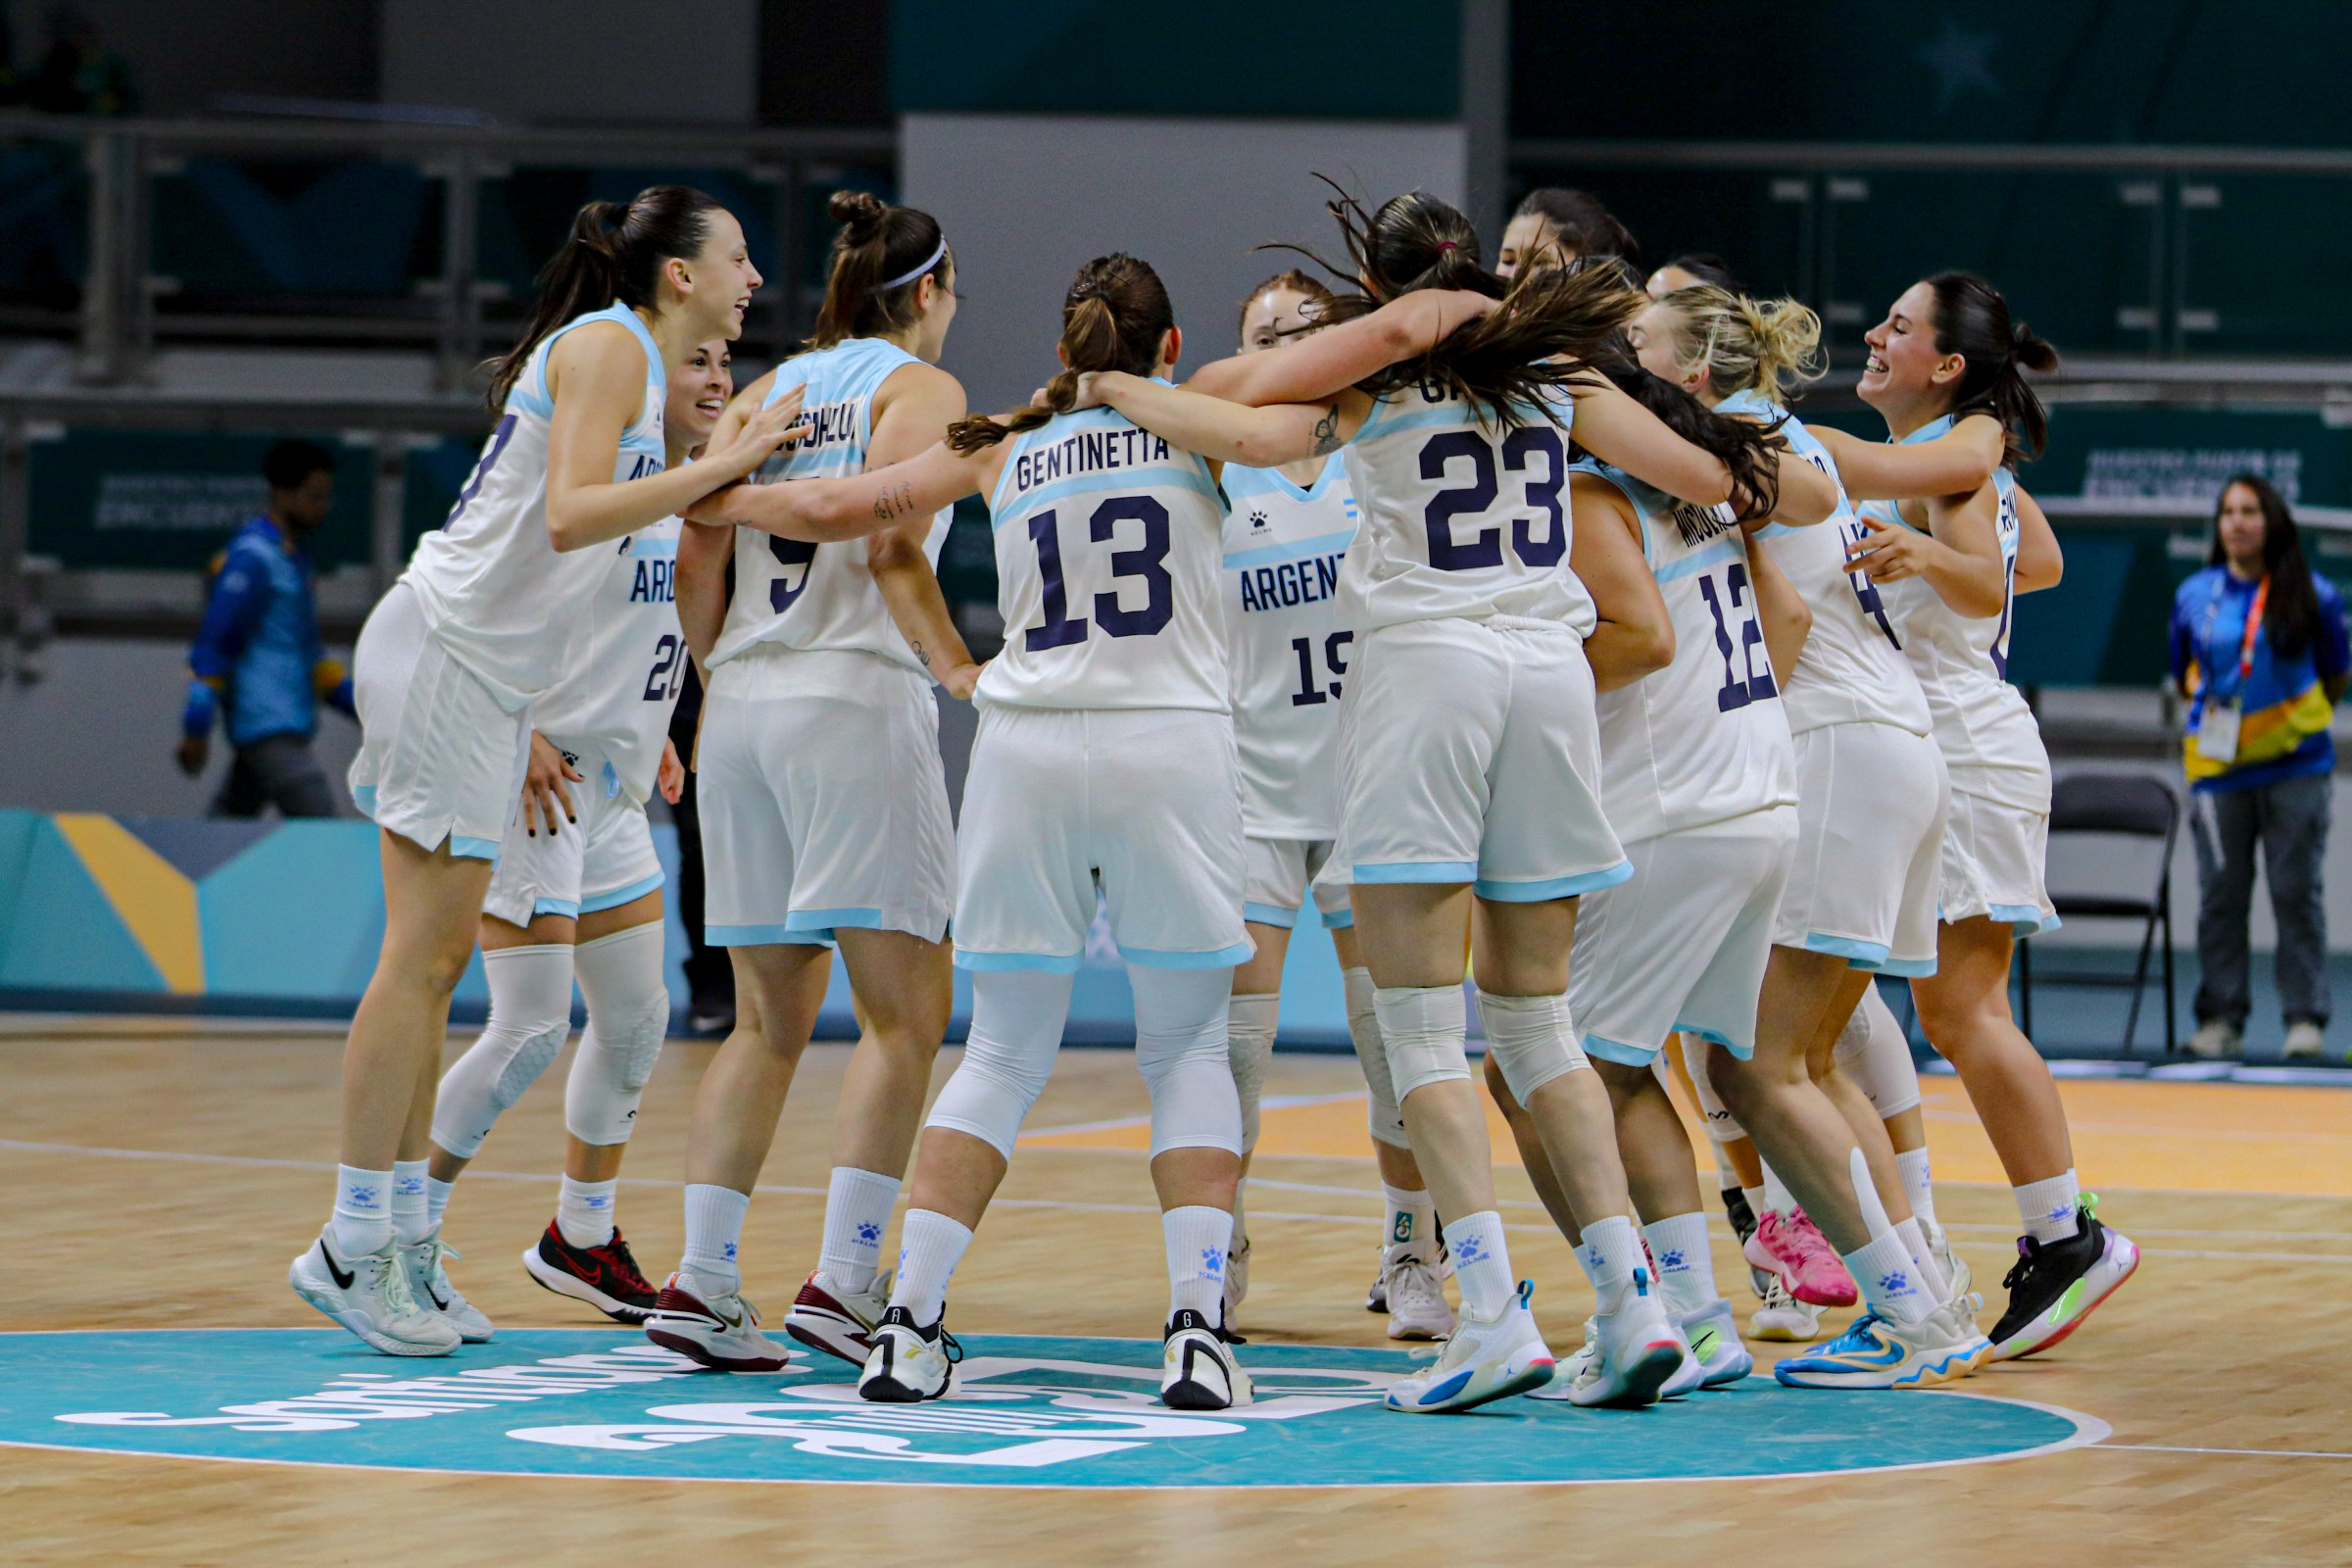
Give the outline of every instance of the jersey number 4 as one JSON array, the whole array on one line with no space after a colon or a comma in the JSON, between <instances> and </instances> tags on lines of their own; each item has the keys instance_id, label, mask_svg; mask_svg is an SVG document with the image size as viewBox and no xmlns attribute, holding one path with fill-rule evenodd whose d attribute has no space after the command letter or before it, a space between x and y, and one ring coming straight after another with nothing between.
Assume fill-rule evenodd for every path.
<instances>
[{"instance_id":1,"label":"jersey number 4","mask_svg":"<svg viewBox=\"0 0 2352 1568\"><path fill-rule=\"evenodd\" d=\"M1429 564L1439 569L1453 571L1497 567L1503 564L1502 528L1498 521L1482 528L1468 540L1456 539L1454 517L1490 514L1498 496L1495 450L1484 434L1464 429L1435 433L1422 447L1417 461L1421 478L1433 481L1447 479L1456 460L1469 460L1470 481L1439 490L1425 506ZM1567 477L1561 434L1546 422L1514 427L1500 442L1501 467L1513 473L1526 473L1533 458L1543 458L1543 473L1524 480L1525 501L1544 514L1544 524L1539 534L1536 518L1517 514L1511 518L1511 553L1525 565L1541 569L1555 565L1567 551L1568 529L1560 493Z\"/></svg>"},{"instance_id":2,"label":"jersey number 4","mask_svg":"<svg viewBox=\"0 0 2352 1568\"><path fill-rule=\"evenodd\" d=\"M1121 522L1141 522L1143 539L1135 548L1113 552L1109 557L1112 578L1141 580L1145 588L1145 604L1134 609L1124 605L1116 590L1096 594L1092 607L1094 621L1109 636L1118 638L1158 634L1170 621L1173 613L1173 580L1163 564L1170 546L1170 516L1164 505L1149 497L1115 497L1097 506L1088 522L1089 539L1098 545L1111 542ZM1024 648L1031 653L1083 643L1091 631L1087 617L1070 615L1056 511L1048 510L1029 518L1029 534L1037 551L1042 589L1042 622L1024 633Z\"/></svg>"}]
</instances>

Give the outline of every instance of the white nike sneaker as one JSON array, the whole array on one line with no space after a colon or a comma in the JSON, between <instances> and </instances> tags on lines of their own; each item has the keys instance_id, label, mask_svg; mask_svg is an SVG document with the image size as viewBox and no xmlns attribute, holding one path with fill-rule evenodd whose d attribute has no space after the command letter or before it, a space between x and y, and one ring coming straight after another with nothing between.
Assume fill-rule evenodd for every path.
<instances>
[{"instance_id":1,"label":"white nike sneaker","mask_svg":"<svg viewBox=\"0 0 2352 1568\"><path fill-rule=\"evenodd\" d=\"M1461 1410L1541 1388L1552 1380L1555 1362L1527 1307L1533 1283L1523 1281L1512 1302L1494 1320L1481 1320L1464 1312L1456 1329L1430 1366L1404 1375L1390 1385L1385 1401L1389 1409L1414 1413L1439 1413Z\"/></svg>"},{"instance_id":2,"label":"white nike sneaker","mask_svg":"<svg viewBox=\"0 0 2352 1568\"><path fill-rule=\"evenodd\" d=\"M1248 1295L1250 1252L1250 1242L1245 1237L1237 1249L1228 1251L1225 1263L1223 1287L1223 1322L1229 1326L1237 1322L1237 1310Z\"/></svg>"},{"instance_id":3,"label":"white nike sneaker","mask_svg":"<svg viewBox=\"0 0 2352 1568\"><path fill-rule=\"evenodd\" d=\"M1252 1403L1253 1386L1250 1377L1239 1367L1226 1341L1198 1310L1182 1309L1172 1315L1164 1332L1160 1401L1171 1408L1192 1411L1219 1410Z\"/></svg>"},{"instance_id":4,"label":"white nike sneaker","mask_svg":"<svg viewBox=\"0 0 2352 1568\"><path fill-rule=\"evenodd\" d=\"M1402 1341L1434 1341L1446 1339L1457 1327L1454 1313L1447 1301L1435 1264L1420 1256L1392 1257L1385 1262L1380 1286L1389 1315L1388 1338Z\"/></svg>"},{"instance_id":5,"label":"white nike sneaker","mask_svg":"<svg viewBox=\"0 0 2352 1568\"><path fill-rule=\"evenodd\" d=\"M1733 1310L1728 1300L1720 1298L1706 1306L1679 1315L1678 1326L1703 1370L1699 1387L1711 1388L1739 1382L1751 1374L1755 1363L1740 1339Z\"/></svg>"},{"instance_id":6,"label":"white nike sneaker","mask_svg":"<svg viewBox=\"0 0 2352 1568\"><path fill-rule=\"evenodd\" d=\"M345 1260L332 1247L331 1227L323 1229L316 1243L290 1264L288 1285L303 1299L382 1353L404 1356L438 1356L450 1354L462 1342L459 1330L440 1314L417 1303L394 1243L388 1240L378 1251Z\"/></svg>"},{"instance_id":7,"label":"white nike sneaker","mask_svg":"<svg viewBox=\"0 0 2352 1568\"><path fill-rule=\"evenodd\" d=\"M784 1369L791 1353L788 1347L766 1336L760 1328L760 1313L739 1292L706 1297L688 1288L683 1272L670 1275L656 1299L655 1308L644 1324L650 1342L715 1370L738 1372L771 1372Z\"/></svg>"},{"instance_id":8,"label":"white nike sneaker","mask_svg":"<svg viewBox=\"0 0 2352 1568\"><path fill-rule=\"evenodd\" d=\"M860 1397L874 1402L910 1403L941 1398L952 1388L954 1364L962 1358L961 1346L944 1330L944 1318L924 1329L905 1307L889 1306L872 1334L874 1348L857 1384Z\"/></svg>"},{"instance_id":9,"label":"white nike sneaker","mask_svg":"<svg viewBox=\"0 0 2352 1568\"><path fill-rule=\"evenodd\" d=\"M1931 1387L1968 1375L1991 1356L1989 1343L1948 1303L1935 1308L1917 1324L1895 1324L1866 1310L1843 1335L1819 1348L1785 1358L1774 1368L1777 1381L1788 1387L1828 1389L1890 1389Z\"/></svg>"},{"instance_id":10,"label":"white nike sneaker","mask_svg":"<svg viewBox=\"0 0 2352 1568\"><path fill-rule=\"evenodd\" d=\"M1762 1303L1749 1319L1749 1336L1762 1341L1785 1343L1808 1343L1822 1338L1822 1307L1795 1299L1777 1275L1768 1281Z\"/></svg>"},{"instance_id":11,"label":"white nike sneaker","mask_svg":"<svg viewBox=\"0 0 2352 1568\"><path fill-rule=\"evenodd\" d=\"M463 1256L443 1242L437 1230L421 1242L397 1248L412 1295L418 1304L444 1315L466 1343L484 1343L492 1339L495 1330L491 1320L459 1293L448 1277L444 1259Z\"/></svg>"},{"instance_id":12,"label":"white nike sneaker","mask_svg":"<svg viewBox=\"0 0 2352 1568\"><path fill-rule=\"evenodd\" d=\"M850 1291L820 1269L808 1277L782 1326L793 1339L860 1368L872 1351L872 1334L888 1305L893 1271L882 1270L863 1292Z\"/></svg>"},{"instance_id":13,"label":"white nike sneaker","mask_svg":"<svg viewBox=\"0 0 2352 1568\"><path fill-rule=\"evenodd\" d=\"M1597 1353L1563 1393L1568 1401L1582 1407L1600 1406L1637 1407L1656 1402L1688 1361L1695 1374L1698 1363L1649 1288L1647 1270L1638 1268L1622 1292L1616 1311L1596 1313L1592 1321ZM1688 1376L1689 1388L1698 1387L1697 1376Z\"/></svg>"}]
</instances>

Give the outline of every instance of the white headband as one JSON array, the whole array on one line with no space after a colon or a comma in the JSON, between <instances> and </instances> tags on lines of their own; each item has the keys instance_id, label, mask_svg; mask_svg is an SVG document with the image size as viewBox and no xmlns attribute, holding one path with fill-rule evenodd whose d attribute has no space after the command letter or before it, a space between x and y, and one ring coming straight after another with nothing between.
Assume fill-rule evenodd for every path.
<instances>
[{"instance_id":1,"label":"white headband","mask_svg":"<svg viewBox=\"0 0 2352 1568\"><path fill-rule=\"evenodd\" d=\"M875 292L887 291L913 281L928 273L944 257L947 247L943 236L934 250L920 265L899 276L888 280L875 286Z\"/></svg>"}]
</instances>

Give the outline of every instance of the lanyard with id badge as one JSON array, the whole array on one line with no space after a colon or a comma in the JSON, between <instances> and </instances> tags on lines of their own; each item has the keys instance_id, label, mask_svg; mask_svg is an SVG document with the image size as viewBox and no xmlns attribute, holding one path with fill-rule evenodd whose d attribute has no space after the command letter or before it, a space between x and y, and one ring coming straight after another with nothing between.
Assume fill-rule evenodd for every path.
<instances>
[{"instance_id":1,"label":"lanyard with id badge","mask_svg":"<svg viewBox=\"0 0 2352 1568\"><path fill-rule=\"evenodd\" d=\"M2251 673L2256 644L2267 602L2269 579L2267 573L2258 585L2247 613L2242 639L2234 694L2225 703L2209 697L2199 722L2196 744L2198 753L2209 761L2226 765L2233 762L2238 755L2243 697ZM2218 596L2209 614L2219 612Z\"/></svg>"}]
</instances>

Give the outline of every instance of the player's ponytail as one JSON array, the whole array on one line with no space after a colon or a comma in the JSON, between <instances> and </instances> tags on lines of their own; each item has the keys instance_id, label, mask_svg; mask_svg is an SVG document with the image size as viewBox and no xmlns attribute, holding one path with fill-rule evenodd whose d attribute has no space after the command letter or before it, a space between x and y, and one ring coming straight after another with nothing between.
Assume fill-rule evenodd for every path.
<instances>
[{"instance_id":1,"label":"player's ponytail","mask_svg":"<svg viewBox=\"0 0 2352 1568\"><path fill-rule=\"evenodd\" d=\"M1079 376L1087 371L1117 370L1147 376L1156 368L1162 343L1175 322L1165 287L1149 264L1122 252L1089 261L1080 270L1065 297L1060 346L1066 368L1046 385L1042 400L1003 416L970 416L949 426L946 440L958 455L979 451L1016 433L1038 427L1075 404Z\"/></svg>"},{"instance_id":2,"label":"player's ponytail","mask_svg":"<svg viewBox=\"0 0 2352 1568\"><path fill-rule=\"evenodd\" d=\"M2013 322L2005 298L1986 280L1974 274L1955 271L1937 274L1926 280L1935 297L1935 345L1938 354L1963 356L1964 369L1952 392L1949 411L1956 416L1985 412L1999 420L2007 433L2007 462L2038 457L2047 442L2048 416L2043 403L2023 376L2026 369L2043 373L2058 368L2057 350L2023 322Z\"/></svg>"},{"instance_id":3,"label":"player's ponytail","mask_svg":"<svg viewBox=\"0 0 2352 1568\"><path fill-rule=\"evenodd\" d=\"M1676 367L1686 374L1704 368L1709 389L1720 398L1754 389L1777 405L1788 396L1783 381L1811 381L1826 373L1821 351L1821 320L1813 311L1792 299L1758 301L1708 284L1672 291L1662 300L1672 330L1671 352Z\"/></svg>"},{"instance_id":4,"label":"player's ponytail","mask_svg":"<svg viewBox=\"0 0 2352 1568\"><path fill-rule=\"evenodd\" d=\"M953 263L937 220L920 210L886 204L866 191L838 191L828 201L828 214L839 226L831 245L826 290L812 334L803 347L809 350L828 348L850 338L879 336L908 328L916 322L919 285L926 276L945 287Z\"/></svg>"},{"instance_id":5,"label":"player's ponytail","mask_svg":"<svg viewBox=\"0 0 2352 1568\"><path fill-rule=\"evenodd\" d=\"M566 239L537 275L537 300L522 335L513 349L490 363L489 407L500 410L540 341L569 320L619 303L650 310L658 306L660 270L664 260L698 257L707 237L710 214L721 209L708 194L683 186L655 186L642 191L628 203L591 202L579 209Z\"/></svg>"}]
</instances>

